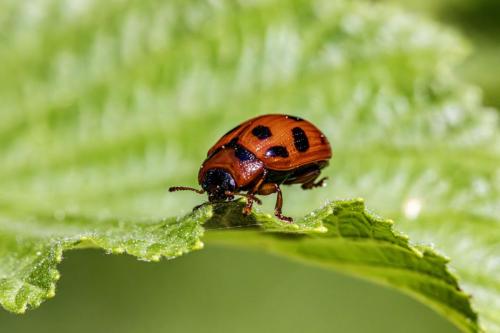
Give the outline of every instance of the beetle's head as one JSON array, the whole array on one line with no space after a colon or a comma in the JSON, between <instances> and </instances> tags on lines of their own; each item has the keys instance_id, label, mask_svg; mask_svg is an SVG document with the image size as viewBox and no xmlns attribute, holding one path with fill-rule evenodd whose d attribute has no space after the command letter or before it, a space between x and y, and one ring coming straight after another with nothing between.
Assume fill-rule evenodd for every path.
<instances>
[{"instance_id":1,"label":"beetle's head","mask_svg":"<svg viewBox=\"0 0 500 333\"><path fill-rule=\"evenodd\" d=\"M231 174L227 171L219 168L214 168L206 171L202 178L201 185L203 189L208 193L208 197L210 202L219 201L224 201L230 197L226 194L227 191L232 192L236 189L236 183L234 179Z\"/></svg>"}]
</instances>

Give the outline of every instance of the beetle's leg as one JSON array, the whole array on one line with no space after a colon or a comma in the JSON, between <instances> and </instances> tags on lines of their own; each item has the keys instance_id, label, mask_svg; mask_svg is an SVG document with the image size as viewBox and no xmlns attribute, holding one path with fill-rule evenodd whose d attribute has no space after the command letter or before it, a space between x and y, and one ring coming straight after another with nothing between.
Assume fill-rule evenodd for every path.
<instances>
[{"instance_id":1,"label":"beetle's leg","mask_svg":"<svg viewBox=\"0 0 500 333\"><path fill-rule=\"evenodd\" d=\"M169 192L183 191L186 190L195 192L199 194L202 194L206 192L202 189L196 189L191 187L179 186L169 187Z\"/></svg>"},{"instance_id":2,"label":"beetle's leg","mask_svg":"<svg viewBox=\"0 0 500 333\"><path fill-rule=\"evenodd\" d=\"M269 195L277 192L275 183L264 183L266 184L262 184L257 193L261 195Z\"/></svg>"},{"instance_id":3,"label":"beetle's leg","mask_svg":"<svg viewBox=\"0 0 500 333\"><path fill-rule=\"evenodd\" d=\"M317 166L316 169L312 169L301 174L297 174L293 175L290 179L285 180L284 184L288 185L291 184L302 184L302 189L310 189L322 186L326 183L323 182L328 178L325 177L317 182L314 181L320 176L321 170L319 166Z\"/></svg>"},{"instance_id":4,"label":"beetle's leg","mask_svg":"<svg viewBox=\"0 0 500 333\"><path fill-rule=\"evenodd\" d=\"M247 194L247 201L246 205L243 209L243 211L242 211L244 215L249 215L251 212L254 200L255 202L261 201L255 197L255 193L257 193L262 184L263 184L267 174L267 170L265 168L260 178L252 189Z\"/></svg>"},{"instance_id":5,"label":"beetle's leg","mask_svg":"<svg viewBox=\"0 0 500 333\"><path fill-rule=\"evenodd\" d=\"M306 190L308 189L312 189L318 187L322 187L326 184L325 181L326 179L327 181L328 177L324 177L319 180L315 182L315 181L319 176L320 173L319 172L313 177L312 177L306 181L302 184L301 188Z\"/></svg>"},{"instance_id":6,"label":"beetle's leg","mask_svg":"<svg viewBox=\"0 0 500 333\"><path fill-rule=\"evenodd\" d=\"M262 201L258 198L254 195L256 194L252 194L246 193L248 194L242 194L248 199L250 198L259 205L262 205Z\"/></svg>"},{"instance_id":7,"label":"beetle's leg","mask_svg":"<svg viewBox=\"0 0 500 333\"><path fill-rule=\"evenodd\" d=\"M239 192L237 193L229 191L226 191L225 193L227 197L236 196L242 196L247 198L247 200L252 200L258 204L261 205L262 203L262 201L253 194L249 193L241 193Z\"/></svg>"},{"instance_id":8,"label":"beetle's leg","mask_svg":"<svg viewBox=\"0 0 500 333\"><path fill-rule=\"evenodd\" d=\"M312 189L318 187L322 187L326 185L326 182L325 182L328 178L329 177L324 177L322 178L316 182L315 183L313 179L311 182L305 183L301 186L304 189Z\"/></svg>"},{"instance_id":9,"label":"beetle's leg","mask_svg":"<svg viewBox=\"0 0 500 333\"><path fill-rule=\"evenodd\" d=\"M290 217L285 216L282 214L282 210L283 200L282 193L279 185L275 183L266 183L261 186L257 194L268 195L273 193L277 193L277 199L275 207L275 216L276 216L280 219L288 222L292 222L294 220Z\"/></svg>"},{"instance_id":10,"label":"beetle's leg","mask_svg":"<svg viewBox=\"0 0 500 333\"><path fill-rule=\"evenodd\" d=\"M249 198L245 206L242 211L243 215L247 216L250 215L253 205L253 199Z\"/></svg>"},{"instance_id":11,"label":"beetle's leg","mask_svg":"<svg viewBox=\"0 0 500 333\"><path fill-rule=\"evenodd\" d=\"M283 200L282 193L279 185L278 184L274 184L275 190L277 193L277 199L275 207L275 216L279 218L279 219L290 223L294 220L290 217L285 216L282 214L282 210Z\"/></svg>"}]
</instances>

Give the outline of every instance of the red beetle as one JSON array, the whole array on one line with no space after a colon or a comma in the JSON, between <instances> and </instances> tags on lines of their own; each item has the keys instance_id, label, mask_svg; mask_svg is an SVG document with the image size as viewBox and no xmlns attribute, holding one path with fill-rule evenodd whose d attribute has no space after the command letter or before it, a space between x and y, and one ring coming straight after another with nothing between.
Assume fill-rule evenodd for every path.
<instances>
[{"instance_id":1,"label":"red beetle","mask_svg":"<svg viewBox=\"0 0 500 333\"><path fill-rule=\"evenodd\" d=\"M279 219L291 222L292 218L284 216L282 212L283 200L280 185L301 184L303 189L310 189L324 185L325 177L317 181L322 169L327 166L332 154L330 145L324 134L316 127L304 119L288 115L272 114L257 117L246 121L226 133L208 152L207 157L200 168L198 179L202 189L198 189L187 187L171 187L168 191L190 190L202 194L207 191L209 202L232 200L235 195L245 196L248 200L242 214L249 215L254 202L261 203L256 195L268 195L277 192L277 199L275 209L275 214Z\"/></svg>"}]
</instances>

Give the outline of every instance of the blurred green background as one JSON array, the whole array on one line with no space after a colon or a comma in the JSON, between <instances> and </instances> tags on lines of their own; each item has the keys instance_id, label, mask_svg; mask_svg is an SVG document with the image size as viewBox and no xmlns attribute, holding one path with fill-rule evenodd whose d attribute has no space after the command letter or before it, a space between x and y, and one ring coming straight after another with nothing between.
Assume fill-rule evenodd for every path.
<instances>
[{"instance_id":1,"label":"blurred green background","mask_svg":"<svg viewBox=\"0 0 500 333\"><path fill-rule=\"evenodd\" d=\"M500 108L500 75L497 74L500 67L500 45L499 41L500 31L500 2L495 0L442 0L438 1L428 0L375 0L384 3L390 3L410 11L418 12L419 14L427 16L444 24L453 27L466 37L471 47L471 54L458 70L469 82L474 82L484 90L485 104Z\"/></svg>"},{"instance_id":2,"label":"blurred green background","mask_svg":"<svg viewBox=\"0 0 500 333\"><path fill-rule=\"evenodd\" d=\"M241 76L253 76L252 65L258 68L281 63L265 52L267 46L251 39L264 33L266 20L275 15L281 19L279 6L273 6L265 15L245 16L238 22L224 21L207 34L191 28L204 14L193 12L172 35L180 36L174 56L166 60L163 49L152 49L146 56L126 39L143 42L147 25L128 11L125 2L115 1L101 12L80 21L55 16L56 26L29 26L20 32L18 40L0 34L7 41L0 55L9 71L0 84L5 94L5 101L26 112L22 119L16 110L3 118L6 130L0 133L3 142L13 142L3 176L5 188L22 198L27 187L34 197L72 207L74 198L67 188L80 188L79 206L104 216L116 211L124 216L171 216L185 213L202 199L193 195L168 196L165 189L176 181L195 183L194 173L208 146L238 118L237 111L247 115L274 106L272 112L299 110L310 103L318 107L310 111L310 118L341 138L331 119L319 111L332 105L349 106L353 86L359 89L353 95L361 100L352 110L377 103L376 93L355 84L369 71L374 82L387 80L387 94L395 99L379 105L381 109L426 108L412 93L421 82L407 82L406 72L438 86L429 89L427 98L433 103L434 94L449 95L427 72L426 65L410 62L404 50L395 51L395 56L376 53L374 64L367 61L371 56L358 49L369 37L351 41L345 32L325 31L358 52L359 58L339 69L341 82L344 74L353 80L344 84L328 78L336 94L334 102L311 98L302 88L306 84L313 95L322 87L313 76L286 86L286 73L276 79L263 77L235 89L249 89L254 95L222 96L227 78L232 77L234 45L240 46L239 31L232 35L221 29L233 24L240 29L250 26L249 43L255 42L258 56L269 59L251 65ZM0 332L341 332L457 332L452 325L425 306L397 292L337 273L303 265L259 253L208 246L206 250L190 254L169 262L146 264L126 256L108 256L96 251L69 252L61 267L62 276L56 298L22 317L0 311ZM484 88L487 105L500 106L500 81L497 71L500 61L498 2L485 0L399 1L375 1L391 3L413 13L418 12L455 28L469 38L474 53L459 70L462 76ZM376 211L391 212L390 217L403 219L400 202L407 200L400 193L411 195L426 193L425 187L405 189L401 178L394 180L395 191L387 194L377 180L391 178L399 162L397 152L380 149L398 161L382 156L373 163L385 163L371 180L358 177L366 171L338 161L330 170L354 172L332 180L334 187L307 195L296 189L287 190L285 206L292 214L299 215L329 199L350 195L372 195L370 202ZM350 142L355 149L363 146L372 136L383 143L387 138L363 125L375 121L361 112L358 126L344 131L364 133ZM173 121L165 124L171 137L162 136L163 128L158 124L157 132L149 132L150 122L164 125L160 108L166 105L179 106L179 110L170 111ZM453 249L458 242L454 238L438 243L453 254L470 253L467 248ZM16 16L17 9L0 18L9 28L28 18ZM389 138L404 150L407 130L403 126ZM439 59L440 51L428 55L424 46L421 56L433 66L447 59ZM156 7L132 1L130 7L151 16ZM426 240L441 233L427 227L421 234L417 226L415 234ZM381 127L398 130L397 120L380 117ZM211 49L221 38L225 34L234 37L225 48ZM31 151L30 141L41 143L47 150L47 161L43 152ZM419 177L420 166L410 165L409 183ZM459 188L466 177L458 172L448 172ZM286 52L279 39L290 37L278 29L271 37ZM138 111L143 107L153 110L150 118L143 122ZM446 202L448 193L435 185L435 196ZM177 103L170 104L168 92L178 88ZM426 132L416 132L410 140L427 139ZM163 7L158 17L170 20L170 12ZM389 63L378 73L377 57ZM394 116L412 123L426 120L407 118L401 114ZM168 44L162 37L153 35L147 42L154 46L155 38ZM266 80L279 87L266 93ZM397 226L412 231L413 225L407 221ZM14 141L18 131L27 133L23 140ZM65 155L69 146L82 155ZM356 29L356 20L346 23L347 29ZM339 50L332 49L332 58L340 60ZM20 11L35 16L40 14L34 9ZM293 24L309 20L307 12ZM266 200L265 211L271 209L273 200ZM172 143L171 138L182 141L182 147ZM391 66L403 68L390 75ZM414 162L400 158L404 167ZM399 93L408 95L408 101L399 99ZM162 30L161 22L155 22L156 31ZM130 117L128 122L119 119L124 114ZM52 68L47 65L53 58L57 60ZM452 164L440 171L455 170ZM95 187L103 190L94 198ZM309 48L316 51L314 38ZM191 46L189 38L199 38ZM427 186L434 185L431 174ZM177 124L189 124L189 129L183 128ZM7 6L18 8L12 0ZM445 224L442 234L450 232ZM255 54L246 54L250 62ZM204 138L189 136L195 132ZM106 63L115 57L120 61ZM207 104L207 110L196 109ZM212 71L219 76L212 80Z\"/></svg>"},{"instance_id":3,"label":"blurred green background","mask_svg":"<svg viewBox=\"0 0 500 333\"><path fill-rule=\"evenodd\" d=\"M428 308L414 300L395 291L329 271L288 261L282 258L231 248L209 247L203 251L196 252L168 262L164 261L158 264L144 263L127 256L110 256L97 251L69 252L62 266L62 276L56 298L47 302L39 309L20 316L0 311L0 332L72 332L76 333L93 332L151 333L162 332L376 332L434 332L438 333L459 332L450 323Z\"/></svg>"}]
</instances>

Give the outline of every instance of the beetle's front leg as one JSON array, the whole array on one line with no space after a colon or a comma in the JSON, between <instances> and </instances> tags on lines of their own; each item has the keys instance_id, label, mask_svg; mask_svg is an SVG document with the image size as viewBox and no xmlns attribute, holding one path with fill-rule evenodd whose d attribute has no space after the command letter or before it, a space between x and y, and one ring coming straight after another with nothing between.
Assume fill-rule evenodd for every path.
<instances>
[{"instance_id":1,"label":"beetle's front leg","mask_svg":"<svg viewBox=\"0 0 500 333\"><path fill-rule=\"evenodd\" d=\"M250 215L253 205L253 201L252 199L248 199L246 205L243 209L242 211L243 215L247 216Z\"/></svg>"},{"instance_id":2,"label":"beetle's front leg","mask_svg":"<svg viewBox=\"0 0 500 333\"><path fill-rule=\"evenodd\" d=\"M242 213L246 216L248 216L251 212L253 205L254 201L259 203L260 204L261 203L259 199L255 197L255 193L257 193L261 187L264 182L267 175L267 171L265 168L260 178L252 189L247 193L246 198L247 196L247 201L246 205L243 209Z\"/></svg>"}]
</instances>

